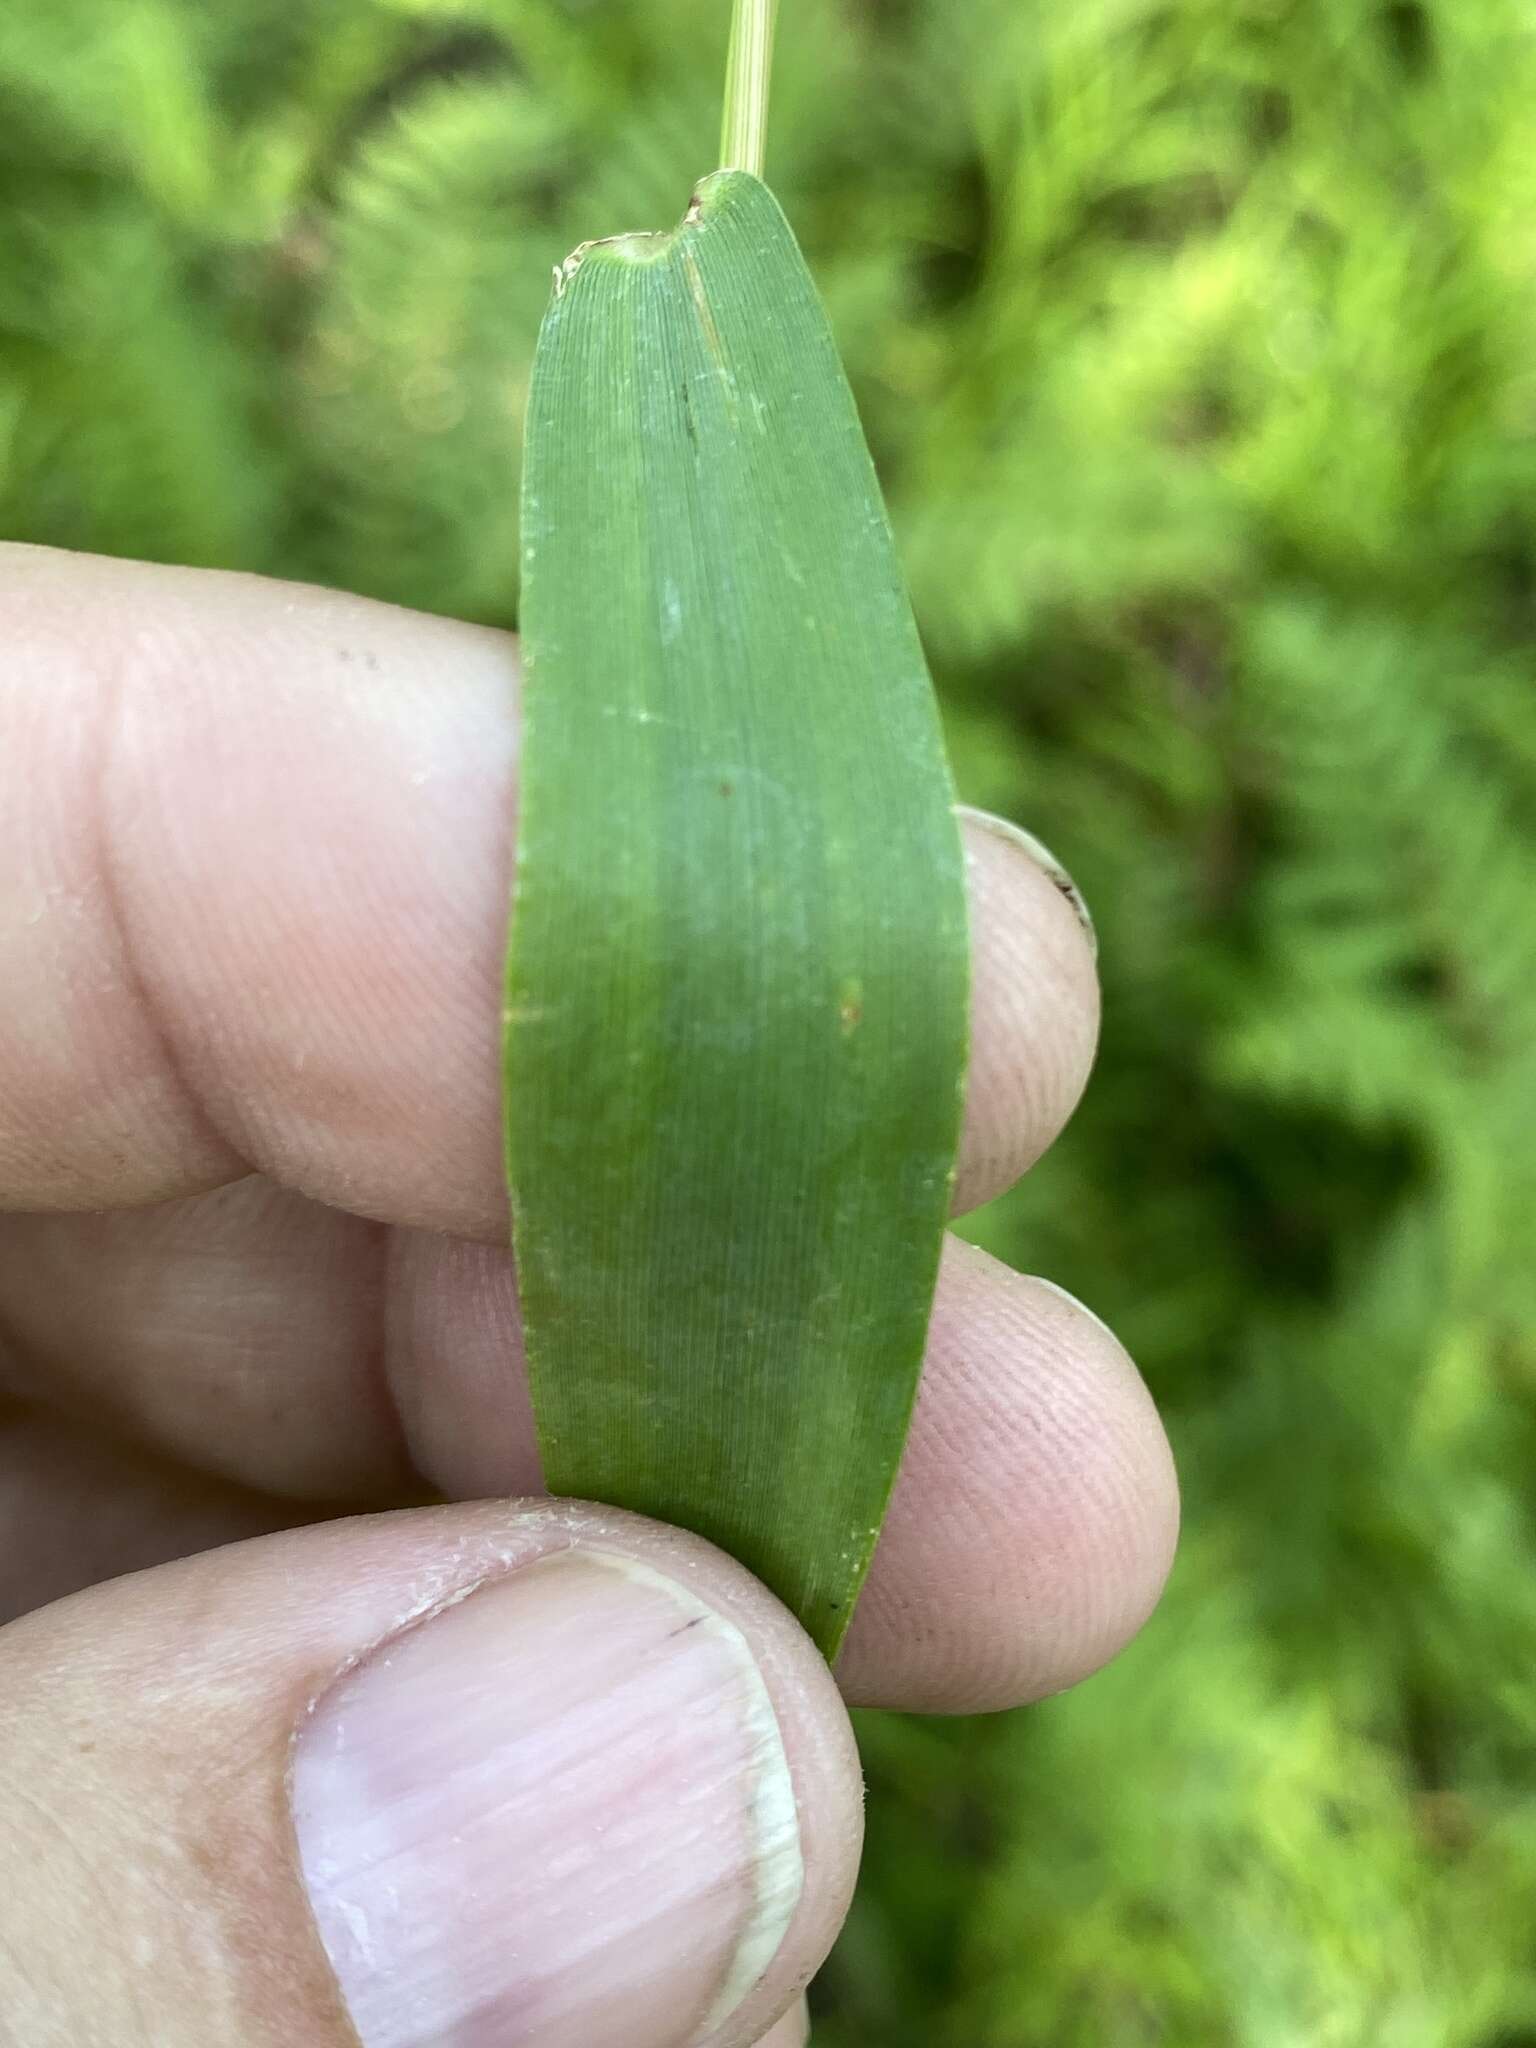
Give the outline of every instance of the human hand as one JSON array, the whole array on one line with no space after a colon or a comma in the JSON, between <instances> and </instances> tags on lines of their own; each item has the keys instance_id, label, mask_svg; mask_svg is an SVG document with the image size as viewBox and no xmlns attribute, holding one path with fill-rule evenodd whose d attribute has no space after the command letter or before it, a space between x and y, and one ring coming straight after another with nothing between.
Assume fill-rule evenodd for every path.
<instances>
[{"instance_id":1,"label":"human hand","mask_svg":"<svg viewBox=\"0 0 1536 2048\"><path fill-rule=\"evenodd\" d=\"M858 1769L838 1688L789 1616L735 1565L697 1540L617 1513L540 1500L500 1168L497 1035L516 752L514 647L504 637L319 591L0 548L0 1483L0 2038L24 2048L357 2048L787 2048L804 2037L798 1994L838 1932L860 1838ZM1149 1613L1171 1558L1177 1501L1166 1445L1140 1381L1109 1333L1071 1300L957 1242L947 1249L915 1427L883 1540L836 1674L844 1700L936 1710L994 1708L1059 1690L1111 1656ZM1098 1022L1091 949L1066 897L1014 841L976 821L967 826L976 964L974 1049L958 1207L999 1193L1054 1139L1086 1081Z\"/></svg>"}]
</instances>

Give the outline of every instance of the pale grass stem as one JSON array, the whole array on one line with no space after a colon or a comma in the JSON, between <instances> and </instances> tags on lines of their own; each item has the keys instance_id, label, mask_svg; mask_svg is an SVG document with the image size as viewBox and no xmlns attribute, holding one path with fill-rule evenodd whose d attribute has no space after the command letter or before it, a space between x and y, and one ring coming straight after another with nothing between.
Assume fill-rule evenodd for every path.
<instances>
[{"instance_id":1,"label":"pale grass stem","mask_svg":"<svg viewBox=\"0 0 1536 2048\"><path fill-rule=\"evenodd\" d=\"M773 48L778 0L734 0L734 14L727 77L722 148L722 169L746 171L761 179L764 173Z\"/></svg>"}]
</instances>

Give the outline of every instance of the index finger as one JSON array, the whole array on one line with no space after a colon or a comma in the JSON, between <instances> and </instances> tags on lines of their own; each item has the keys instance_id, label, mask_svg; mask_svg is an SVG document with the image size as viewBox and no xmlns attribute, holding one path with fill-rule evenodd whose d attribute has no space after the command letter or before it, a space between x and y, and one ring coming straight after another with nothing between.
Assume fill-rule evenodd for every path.
<instances>
[{"instance_id":1,"label":"index finger","mask_svg":"<svg viewBox=\"0 0 1536 2048\"><path fill-rule=\"evenodd\" d=\"M497 1240L507 1232L500 1149L498 1030L515 793L517 662L508 636L329 592L235 577L0 547L0 612L6 647L0 702L0 1209L82 1209L137 1205L200 1192L256 1169L307 1195L371 1218ZM997 1192L1056 1134L1088 1074L1098 1016L1091 954L1067 902L1037 866L979 833L972 860L977 999L967 1151L971 1200Z\"/></svg>"},{"instance_id":2,"label":"index finger","mask_svg":"<svg viewBox=\"0 0 1536 2048\"><path fill-rule=\"evenodd\" d=\"M514 646L505 636L318 590L24 550L0 550L0 608L7 650L0 695L0 988L0 1207L119 1207L197 1193L257 1168L324 1198L376 1208L391 1189L424 1221L491 1227L499 1181L495 1035L516 743Z\"/></svg>"}]
</instances>

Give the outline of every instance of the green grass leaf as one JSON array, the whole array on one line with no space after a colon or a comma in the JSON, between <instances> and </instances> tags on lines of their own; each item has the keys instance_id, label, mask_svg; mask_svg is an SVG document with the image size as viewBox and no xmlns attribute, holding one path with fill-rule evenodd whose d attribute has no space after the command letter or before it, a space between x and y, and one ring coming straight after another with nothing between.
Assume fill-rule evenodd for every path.
<instances>
[{"instance_id":1,"label":"green grass leaf","mask_svg":"<svg viewBox=\"0 0 1536 2048\"><path fill-rule=\"evenodd\" d=\"M839 1644L880 1526L911 1413L952 1181L966 1056L968 957L962 859L931 687L863 433L813 284L777 202L751 175L710 177L677 232L593 244L566 263L539 342L530 405L524 493L525 748L506 1026L507 1163L540 1448L551 1490L628 1506L704 1533L747 1563L794 1609L829 1656Z\"/></svg>"}]
</instances>

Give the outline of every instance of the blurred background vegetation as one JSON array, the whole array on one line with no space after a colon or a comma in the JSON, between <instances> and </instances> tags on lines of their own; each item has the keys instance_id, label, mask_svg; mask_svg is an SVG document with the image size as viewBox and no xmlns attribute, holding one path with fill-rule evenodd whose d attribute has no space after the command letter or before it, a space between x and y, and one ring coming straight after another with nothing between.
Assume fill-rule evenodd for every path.
<instances>
[{"instance_id":1,"label":"blurred background vegetation","mask_svg":"<svg viewBox=\"0 0 1536 2048\"><path fill-rule=\"evenodd\" d=\"M1516 0L786 0L772 173L826 290L889 491L967 796L1026 820L1075 870L1099 918L1108 1013L1100 1074L1068 1140L976 1234L1096 1303L1129 1341L1165 1409L1185 1475L1188 1539L1164 1612L1131 1654L1071 1698L973 1725L865 1719L873 1827L857 1912L819 1991L822 2048L1532 2048L1536 2034L1536 714L1531 660L1536 522L1536 16ZM14 538L322 579L410 604L513 623L520 409L551 266L581 238L671 220L714 154L726 0L51 0L0 22L0 531Z\"/></svg>"}]
</instances>

